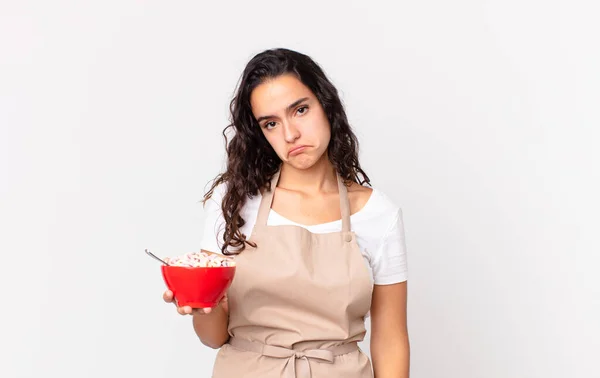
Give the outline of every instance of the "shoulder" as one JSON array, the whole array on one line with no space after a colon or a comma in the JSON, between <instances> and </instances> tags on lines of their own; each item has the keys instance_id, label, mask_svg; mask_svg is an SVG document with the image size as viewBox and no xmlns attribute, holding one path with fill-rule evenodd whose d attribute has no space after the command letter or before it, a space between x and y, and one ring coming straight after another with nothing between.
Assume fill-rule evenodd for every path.
<instances>
[{"instance_id":1,"label":"shoulder","mask_svg":"<svg viewBox=\"0 0 600 378\"><path fill-rule=\"evenodd\" d=\"M352 215L352 227L359 237L372 246L371 251L376 250L379 246L390 234L395 232L402 220L402 210L398 203L384 192L376 187L370 188L370 194L365 205L358 211Z\"/></svg>"},{"instance_id":2,"label":"shoulder","mask_svg":"<svg viewBox=\"0 0 600 378\"><path fill-rule=\"evenodd\" d=\"M386 215L393 216L397 214L400 210L400 206L384 192L375 187L371 187L363 186L354 182L348 189L350 203L352 213L356 213L360 212L370 217L378 217Z\"/></svg>"},{"instance_id":3,"label":"shoulder","mask_svg":"<svg viewBox=\"0 0 600 378\"><path fill-rule=\"evenodd\" d=\"M373 189L369 187L363 186L354 182L347 188L350 205L350 209L352 214L356 213L362 210L370 200L373 193Z\"/></svg>"},{"instance_id":4,"label":"shoulder","mask_svg":"<svg viewBox=\"0 0 600 378\"><path fill-rule=\"evenodd\" d=\"M363 255L369 261L375 285L381 285L401 282L407 279L406 249L402 209L392 198L375 186L371 191L371 195L363 209L353 216L352 226Z\"/></svg>"}]
</instances>

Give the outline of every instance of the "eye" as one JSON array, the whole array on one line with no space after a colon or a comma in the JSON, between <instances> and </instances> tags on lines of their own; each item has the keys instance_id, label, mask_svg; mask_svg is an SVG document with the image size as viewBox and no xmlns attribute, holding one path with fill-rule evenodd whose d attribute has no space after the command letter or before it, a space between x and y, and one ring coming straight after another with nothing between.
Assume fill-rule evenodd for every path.
<instances>
[{"instance_id":1,"label":"eye","mask_svg":"<svg viewBox=\"0 0 600 378\"><path fill-rule=\"evenodd\" d=\"M297 112L300 114L305 114L307 111L308 110L308 106L303 106L299 108L298 107Z\"/></svg>"},{"instance_id":2,"label":"eye","mask_svg":"<svg viewBox=\"0 0 600 378\"><path fill-rule=\"evenodd\" d=\"M271 121L266 123L265 123L263 127L267 129L269 129L276 126L275 122Z\"/></svg>"}]
</instances>

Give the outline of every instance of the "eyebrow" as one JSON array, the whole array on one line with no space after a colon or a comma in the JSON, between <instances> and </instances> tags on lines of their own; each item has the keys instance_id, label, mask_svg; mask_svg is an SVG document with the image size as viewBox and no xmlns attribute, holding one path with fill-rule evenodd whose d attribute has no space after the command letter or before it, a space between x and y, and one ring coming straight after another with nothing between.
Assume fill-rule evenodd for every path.
<instances>
[{"instance_id":1,"label":"eyebrow","mask_svg":"<svg viewBox=\"0 0 600 378\"><path fill-rule=\"evenodd\" d=\"M287 106L286 111L287 112L288 112L303 102L308 100L309 98L310 97L305 97L298 100ZM266 116L262 116L257 119L258 124L259 123L264 120L267 119L271 118L275 118L275 116L273 115L268 115Z\"/></svg>"}]
</instances>

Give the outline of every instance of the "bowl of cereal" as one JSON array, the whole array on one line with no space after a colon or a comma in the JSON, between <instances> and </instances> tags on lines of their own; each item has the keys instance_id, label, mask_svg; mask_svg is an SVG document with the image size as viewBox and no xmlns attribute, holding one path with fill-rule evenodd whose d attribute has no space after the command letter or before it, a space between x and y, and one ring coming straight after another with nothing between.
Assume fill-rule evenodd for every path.
<instances>
[{"instance_id":1,"label":"bowl of cereal","mask_svg":"<svg viewBox=\"0 0 600 378\"><path fill-rule=\"evenodd\" d=\"M167 265L161 265L162 275L167 287L172 291L178 307L189 306L193 308L201 308L214 307L222 300L233 280L236 267L232 258L219 254L202 251L190 253L175 257L168 257L163 260Z\"/></svg>"}]
</instances>

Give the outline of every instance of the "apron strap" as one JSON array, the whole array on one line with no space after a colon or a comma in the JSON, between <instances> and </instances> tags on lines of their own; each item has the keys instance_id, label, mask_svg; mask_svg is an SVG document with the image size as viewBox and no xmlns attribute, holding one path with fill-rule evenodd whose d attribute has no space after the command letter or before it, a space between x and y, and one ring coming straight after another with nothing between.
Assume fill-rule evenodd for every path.
<instances>
[{"instance_id":1,"label":"apron strap","mask_svg":"<svg viewBox=\"0 0 600 378\"><path fill-rule=\"evenodd\" d=\"M338 184L339 196L342 221L342 232L347 233L351 232L350 213L350 206L347 189L343 182L342 178L336 173Z\"/></svg>"},{"instance_id":2,"label":"apron strap","mask_svg":"<svg viewBox=\"0 0 600 378\"><path fill-rule=\"evenodd\" d=\"M267 224L268 216L272 205L274 194L280 175L281 169L274 174L271 180L270 190L266 190L263 194L259 208L256 224L260 226L266 226ZM347 233L351 232L350 215L350 206L347 189L343 182L342 178L336 173L337 178L339 195L342 224L342 232Z\"/></svg>"},{"instance_id":3,"label":"apron strap","mask_svg":"<svg viewBox=\"0 0 600 378\"><path fill-rule=\"evenodd\" d=\"M267 190L263 193L257 217L256 224L260 226L266 226L267 224L268 216L273 202L274 192L278 182L281 170L280 168L274 175L271 180L270 186L270 190Z\"/></svg>"}]
</instances>

